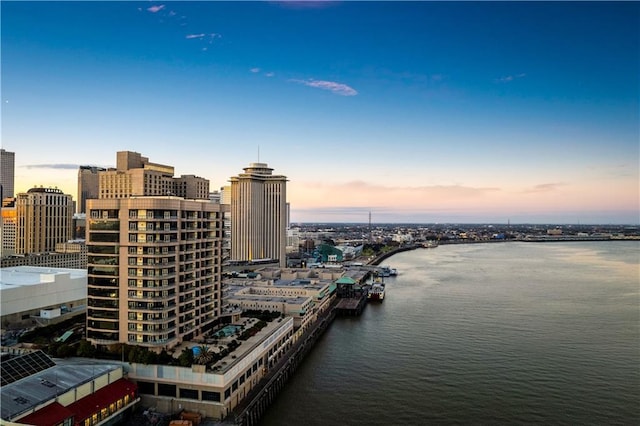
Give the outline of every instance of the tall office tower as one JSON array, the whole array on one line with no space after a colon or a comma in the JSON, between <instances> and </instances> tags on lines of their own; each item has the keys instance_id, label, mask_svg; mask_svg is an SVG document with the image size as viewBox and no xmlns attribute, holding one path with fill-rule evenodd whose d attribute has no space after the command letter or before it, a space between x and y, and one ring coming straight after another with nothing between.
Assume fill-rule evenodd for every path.
<instances>
[{"instance_id":1,"label":"tall office tower","mask_svg":"<svg viewBox=\"0 0 640 426\"><path fill-rule=\"evenodd\" d=\"M17 218L16 237L16 254L37 253L54 251L57 243L66 242L73 237L73 213L74 207L71 194L64 194L60 189L42 188L33 188L24 193L18 194L16 198L16 214Z\"/></svg>"},{"instance_id":2,"label":"tall office tower","mask_svg":"<svg viewBox=\"0 0 640 426\"><path fill-rule=\"evenodd\" d=\"M239 175L231 178L231 260L236 261L249 261L259 259L277 259L281 267L286 267L286 177L272 174L273 169L269 168L266 163L252 163Z\"/></svg>"},{"instance_id":3,"label":"tall office tower","mask_svg":"<svg viewBox=\"0 0 640 426\"><path fill-rule=\"evenodd\" d=\"M107 170L104 168L89 166L80 166L78 173L78 194L77 198L78 202L78 213L86 213L86 199L97 199L99 195L99 177L98 173Z\"/></svg>"},{"instance_id":4,"label":"tall office tower","mask_svg":"<svg viewBox=\"0 0 640 426\"><path fill-rule=\"evenodd\" d=\"M126 198L132 196L159 196L172 195L192 199L208 199L209 191L209 180L192 175L184 175L174 179L174 167L150 162L148 158L138 153L129 151L119 151L117 155L117 164L116 169L111 169L99 173L99 198L103 199L112 198Z\"/></svg>"},{"instance_id":5,"label":"tall office tower","mask_svg":"<svg viewBox=\"0 0 640 426\"><path fill-rule=\"evenodd\" d=\"M0 149L0 200L9 197L14 197L15 162L15 153L7 151L4 149Z\"/></svg>"},{"instance_id":6,"label":"tall office tower","mask_svg":"<svg viewBox=\"0 0 640 426\"><path fill-rule=\"evenodd\" d=\"M222 223L220 205L204 200L187 200L177 197L132 197L124 199L87 200L88 290L87 338L96 344L105 345L117 342L140 345L154 348L173 347L185 340L191 340L210 328L219 316L221 307L221 243Z\"/></svg>"}]
</instances>

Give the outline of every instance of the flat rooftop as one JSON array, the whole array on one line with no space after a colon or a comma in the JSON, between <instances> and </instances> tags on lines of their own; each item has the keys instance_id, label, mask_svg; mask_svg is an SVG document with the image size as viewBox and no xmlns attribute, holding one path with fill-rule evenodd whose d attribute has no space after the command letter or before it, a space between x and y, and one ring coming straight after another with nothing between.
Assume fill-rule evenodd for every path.
<instances>
[{"instance_id":1,"label":"flat rooftop","mask_svg":"<svg viewBox=\"0 0 640 426\"><path fill-rule=\"evenodd\" d=\"M72 279L81 279L87 277L87 269L58 268L29 266L17 266L13 267L0 268L0 289L38 285L49 282L55 282L56 275L68 275Z\"/></svg>"}]
</instances>

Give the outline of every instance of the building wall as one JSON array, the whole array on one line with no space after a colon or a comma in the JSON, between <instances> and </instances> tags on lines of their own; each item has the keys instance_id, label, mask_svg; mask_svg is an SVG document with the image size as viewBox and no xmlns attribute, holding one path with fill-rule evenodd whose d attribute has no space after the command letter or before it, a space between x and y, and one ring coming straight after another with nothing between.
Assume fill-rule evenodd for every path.
<instances>
[{"instance_id":1,"label":"building wall","mask_svg":"<svg viewBox=\"0 0 640 426\"><path fill-rule=\"evenodd\" d=\"M272 171L265 163L252 163L249 167L245 168L243 173L231 179L231 259L238 261L247 261L259 259L278 259L281 266L286 266L286 226L287 220L286 197L286 176L272 175Z\"/></svg>"},{"instance_id":2,"label":"building wall","mask_svg":"<svg viewBox=\"0 0 640 426\"><path fill-rule=\"evenodd\" d=\"M288 318L276 329L245 355L239 358L220 372L209 372L196 366L192 368L156 365L131 364L127 376L138 384L143 405L156 406L159 411L173 413L183 409L195 412L217 419L224 417L242 401L248 393L261 379L269 368L279 360L287 349L293 345L297 336L294 332L292 319ZM183 390L192 391L194 397L185 398ZM176 393L167 395L167 387ZM161 385L165 392L160 391ZM206 397L213 397L209 401ZM220 400L214 400L217 396Z\"/></svg>"},{"instance_id":3,"label":"building wall","mask_svg":"<svg viewBox=\"0 0 640 426\"><path fill-rule=\"evenodd\" d=\"M0 261L0 267L35 266L53 268L87 269L87 254L86 249L82 252L52 253L38 253L26 255L16 255L3 257Z\"/></svg>"},{"instance_id":4,"label":"building wall","mask_svg":"<svg viewBox=\"0 0 640 426\"><path fill-rule=\"evenodd\" d=\"M135 197L123 199L88 200L87 230L88 262L88 303L87 326L88 338L99 345L119 342L154 347L171 347L199 335L216 320L220 312L222 216L219 205L203 200L187 200L176 197Z\"/></svg>"},{"instance_id":5,"label":"building wall","mask_svg":"<svg viewBox=\"0 0 640 426\"><path fill-rule=\"evenodd\" d=\"M172 166L149 162L148 158L141 156L138 152L122 151L117 153L117 168L99 172L99 199L126 198L132 196L177 196L192 199L209 199L209 180L193 175L184 175L178 178L173 178L174 170Z\"/></svg>"},{"instance_id":6,"label":"building wall","mask_svg":"<svg viewBox=\"0 0 640 426\"><path fill-rule=\"evenodd\" d=\"M17 219L17 212L15 206L13 207L2 207L0 221L0 238L1 242L0 249L0 257L14 254L16 249Z\"/></svg>"},{"instance_id":7,"label":"building wall","mask_svg":"<svg viewBox=\"0 0 640 426\"><path fill-rule=\"evenodd\" d=\"M86 271L78 270L55 269L40 267L16 267L1 269L0 302L3 326L6 322L14 324L21 320L29 320L29 316L39 314L40 309L55 308L64 305L70 308L86 304L87 292L87 278Z\"/></svg>"},{"instance_id":8,"label":"building wall","mask_svg":"<svg viewBox=\"0 0 640 426\"><path fill-rule=\"evenodd\" d=\"M17 218L16 237L16 254L48 252L54 251L56 243L68 241L73 237L73 204L71 195L65 194L58 189L46 188L33 188L26 193L18 194L16 201L16 214Z\"/></svg>"},{"instance_id":9,"label":"building wall","mask_svg":"<svg viewBox=\"0 0 640 426\"><path fill-rule=\"evenodd\" d=\"M86 199L96 199L99 195L99 172L107 171L106 169L92 166L80 166L78 173L78 185L77 208L78 213L86 213Z\"/></svg>"}]
</instances>

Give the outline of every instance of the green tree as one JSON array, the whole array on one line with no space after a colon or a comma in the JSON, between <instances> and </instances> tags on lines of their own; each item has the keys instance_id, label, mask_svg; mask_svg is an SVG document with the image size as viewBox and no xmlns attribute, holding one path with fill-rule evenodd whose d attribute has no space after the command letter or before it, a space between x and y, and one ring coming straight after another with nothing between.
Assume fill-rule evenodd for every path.
<instances>
[{"instance_id":1,"label":"green tree","mask_svg":"<svg viewBox=\"0 0 640 426\"><path fill-rule=\"evenodd\" d=\"M198 355L194 358L194 363L200 365L206 365L213 361L213 354L207 345L202 345L198 347L199 351Z\"/></svg>"}]
</instances>

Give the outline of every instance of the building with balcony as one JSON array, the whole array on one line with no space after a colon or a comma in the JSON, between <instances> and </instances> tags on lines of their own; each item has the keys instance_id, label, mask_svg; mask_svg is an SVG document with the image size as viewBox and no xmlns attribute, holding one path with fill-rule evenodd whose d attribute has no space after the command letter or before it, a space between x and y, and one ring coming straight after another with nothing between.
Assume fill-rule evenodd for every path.
<instances>
[{"instance_id":1,"label":"building with balcony","mask_svg":"<svg viewBox=\"0 0 640 426\"><path fill-rule=\"evenodd\" d=\"M221 206L206 200L189 200L173 196L131 196L126 198L87 200L88 291L87 338L96 345L106 345L119 342L159 349L173 347L185 340L191 340L203 334L214 324L220 314L222 217Z\"/></svg>"}]
</instances>

